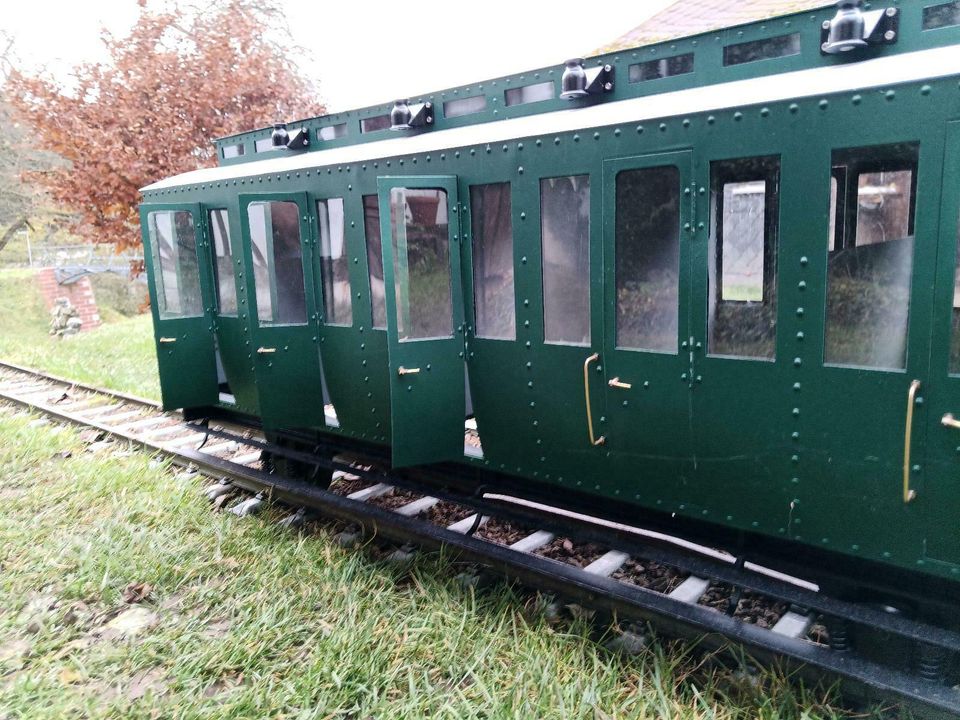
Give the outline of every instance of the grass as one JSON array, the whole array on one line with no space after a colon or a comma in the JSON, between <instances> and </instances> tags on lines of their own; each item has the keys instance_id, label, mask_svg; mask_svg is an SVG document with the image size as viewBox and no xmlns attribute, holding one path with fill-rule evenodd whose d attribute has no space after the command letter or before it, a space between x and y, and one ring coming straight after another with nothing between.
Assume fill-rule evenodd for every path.
<instances>
[{"instance_id":1,"label":"grass","mask_svg":"<svg viewBox=\"0 0 960 720\"><path fill-rule=\"evenodd\" d=\"M724 671L701 665L684 647L655 644L637 656L625 658L606 652L583 622L551 622L530 596L502 583L477 593L455 582L456 566L441 553L425 554L403 567L379 559L376 550L342 550L330 541L335 527L320 525L304 536L279 529L267 517L245 520L212 512L197 492L198 481L122 448L90 453L77 430L37 423L29 414L0 415L0 659L0 717L17 718L424 718L680 718L815 717L828 712L815 693L798 693L771 673L757 688ZM145 581L153 590L142 606L151 614L151 626L131 637L115 637L106 623L129 607L120 596L125 586Z\"/></svg>"},{"instance_id":2,"label":"grass","mask_svg":"<svg viewBox=\"0 0 960 720\"><path fill-rule=\"evenodd\" d=\"M106 323L95 331L61 339L48 334L50 317L36 288L31 270L0 269L0 359L32 367L83 382L98 384L111 389L124 391L159 400L160 395L154 342L150 314L126 317L110 304L103 304L100 312Z\"/></svg>"},{"instance_id":3,"label":"grass","mask_svg":"<svg viewBox=\"0 0 960 720\"><path fill-rule=\"evenodd\" d=\"M477 592L456 581L460 568L444 553L422 553L406 566L388 562L374 543L361 550L344 550L331 541L338 527L320 523L302 535L277 528L275 511L249 520L212 512L197 492L201 481L118 445L89 445L83 432L50 424L0 406L0 720L59 718L392 718L543 718L601 720L612 718L811 718L836 716L831 696L796 687L769 668L752 680L708 662L690 646L653 640L638 654L626 657L608 652L589 623L574 619L555 620L532 594L501 582ZM0 356L130 391L156 395L148 321L119 321L80 338L60 343L46 336L23 277L0 274ZM140 582L152 586L144 602L125 603L123 589ZM138 632L123 632L115 627L120 620L138 620Z\"/></svg>"}]
</instances>

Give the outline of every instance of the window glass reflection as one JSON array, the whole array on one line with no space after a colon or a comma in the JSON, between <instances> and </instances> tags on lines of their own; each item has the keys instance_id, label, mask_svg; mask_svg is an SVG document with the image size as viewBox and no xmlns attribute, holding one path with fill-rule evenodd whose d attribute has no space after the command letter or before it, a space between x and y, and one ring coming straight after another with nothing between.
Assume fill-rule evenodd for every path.
<instances>
[{"instance_id":1,"label":"window glass reflection","mask_svg":"<svg viewBox=\"0 0 960 720\"><path fill-rule=\"evenodd\" d=\"M372 316L372 324L375 329L386 329L386 315L381 234L378 199L378 195L364 195L363 200L365 237L370 285Z\"/></svg>"},{"instance_id":2,"label":"window glass reflection","mask_svg":"<svg viewBox=\"0 0 960 720\"><path fill-rule=\"evenodd\" d=\"M215 257L214 266L218 304L218 315L223 316L237 316L237 300L234 270L234 261L230 235L227 209L215 209L208 212L208 221L212 237Z\"/></svg>"},{"instance_id":3,"label":"window glass reflection","mask_svg":"<svg viewBox=\"0 0 960 720\"><path fill-rule=\"evenodd\" d=\"M298 204L290 201L251 202L247 208L254 268L254 276L259 320L262 325L279 324L306 324L307 318Z\"/></svg>"},{"instance_id":4,"label":"window glass reflection","mask_svg":"<svg viewBox=\"0 0 960 720\"><path fill-rule=\"evenodd\" d=\"M772 360L775 355L777 296L776 262L779 228L779 157L760 157L713 162L711 166L712 229L709 248L708 349L710 354Z\"/></svg>"},{"instance_id":5,"label":"window glass reflection","mask_svg":"<svg viewBox=\"0 0 960 720\"><path fill-rule=\"evenodd\" d=\"M317 201L317 214L320 232L320 251L321 277L325 310L325 320L326 324L347 325L352 324L352 303L348 259L345 245L344 226L344 206L341 197Z\"/></svg>"},{"instance_id":6,"label":"window glass reflection","mask_svg":"<svg viewBox=\"0 0 960 720\"><path fill-rule=\"evenodd\" d=\"M514 270L510 183L498 183L470 187L471 200L476 334L480 337L507 339L515 339Z\"/></svg>"},{"instance_id":7,"label":"window glass reflection","mask_svg":"<svg viewBox=\"0 0 960 720\"><path fill-rule=\"evenodd\" d=\"M838 209L833 234L828 240L825 346L825 363L887 369L905 368L911 280L914 246L913 227L916 197L915 181L919 147L915 143L834 151L833 172L846 186L837 190Z\"/></svg>"},{"instance_id":8,"label":"window glass reflection","mask_svg":"<svg viewBox=\"0 0 960 720\"><path fill-rule=\"evenodd\" d=\"M617 347L670 352L677 352L680 218L680 173L675 165L622 171L616 177L616 199L615 262L617 306L616 327Z\"/></svg>"},{"instance_id":9,"label":"window glass reflection","mask_svg":"<svg viewBox=\"0 0 960 720\"><path fill-rule=\"evenodd\" d=\"M188 211L159 211L148 213L148 230L154 258L158 311L161 317L200 317L203 313L193 214Z\"/></svg>"},{"instance_id":10,"label":"window glass reflection","mask_svg":"<svg viewBox=\"0 0 960 720\"><path fill-rule=\"evenodd\" d=\"M541 220L544 334L545 341L576 344L590 344L590 266L589 262L590 238L590 184L588 175L541 179Z\"/></svg>"},{"instance_id":11,"label":"window glass reflection","mask_svg":"<svg viewBox=\"0 0 960 720\"><path fill-rule=\"evenodd\" d=\"M449 228L447 194L443 189L426 189L394 188L390 196L397 322L399 341L404 341L452 336L452 305L450 281Z\"/></svg>"}]
</instances>

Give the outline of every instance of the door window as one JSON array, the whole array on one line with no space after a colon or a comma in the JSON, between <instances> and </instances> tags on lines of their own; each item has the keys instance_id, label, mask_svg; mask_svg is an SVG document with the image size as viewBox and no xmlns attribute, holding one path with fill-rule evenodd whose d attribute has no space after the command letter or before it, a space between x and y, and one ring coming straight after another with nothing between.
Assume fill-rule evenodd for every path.
<instances>
[{"instance_id":1,"label":"door window","mask_svg":"<svg viewBox=\"0 0 960 720\"><path fill-rule=\"evenodd\" d=\"M231 243L227 209L213 209L208 212L208 221L213 241L215 256L214 270L216 278L216 286L218 305L218 315L223 316L237 317L237 299L233 260L233 251Z\"/></svg>"},{"instance_id":2,"label":"door window","mask_svg":"<svg viewBox=\"0 0 960 720\"><path fill-rule=\"evenodd\" d=\"M325 308L325 323L335 325L352 325L352 306L348 259L345 245L344 224L344 205L341 197L317 201L317 214L320 232L320 251L321 275Z\"/></svg>"},{"instance_id":3,"label":"door window","mask_svg":"<svg viewBox=\"0 0 960 720\"><path fill-rule=\"evenodd\" d=\"M450 278L449 229L447 194L444 190L431 188L393 188L390 195L392 239L394 253L397 327L400 342L452 336L452 304Z\"/></svg>"},{"instance_id":4,"label":"door window","mask_svg":"<svg viewBox=\"0 0 960 720\"><path fill-rule=\"evenodd\" d=\"M546 342L585 345L590 342L590 268L589 264L590 216L590 184L588 175L561 177L541 179L541 225L543 292L544 336Z\"/></svg>"},{"instance_id":5,"label":"door window","mask_svg":"<svg viewBox=\"0 0 960 720\"><path fill-rule=\"evenodd\" d=\"M888 369L905 369L914 242L913 232L916 198L916 177L919 147L916 143L840 150L834 152L832 176L838 180L832 187L831 205L838 207L832 233L827 242L828 252L824 361L829 364Z\"/></svg>"},{"instance_id":6,"label":"door window","mask_svg":"<svg viewBox=\"0 0 960 720\"><path fill-rule=\"evenodd\" d=\"M303 325L307 322L300 228L300 212L297 203L290 201L257 201L249 204L247 210L249 223L259 321L261 325Z\"/></svg>"},{"instance_id":7,"label":"door window","mask_svg":"<svg viewBox=\"0 0 960 720\"><path fill-rule=\"evenodd\" d=\"M712 218L711 245L709 255L708 331L709 354L773 360L775 353L777 297L776 263L779 227L778 200L779 199L779 157L759 157L715 162L711 164Z\"/></svg>"},{"instance_id":8,"label":"door window","mask_svg":"<svg viewBox=\"0 0 960 720\"><path fill-rule=\"evenodd\" d=\"M363 197L365 242L366 246L371 297L372 325L375 329L386 329L386 315L381 234L378 200L378 195L365 195Z\"/></svg>"},{"instance_id":9,"label":"door window","mask_svg":"<svg viewBox=\"0 0 960 720\"><path fill-rule=\"evenodd\" d=\"M622 170L616 178L615 272L616 276L616 347L669 352L677 352L680 221L680 172L675 166Z\"/></svg>"},{"instance_id":10,"label":"door window","mask_svg":"<svg viewBox=\"0 0 960 720\"><path fill-rule=\"evenodd\" d=\"M196 245L196 236L193 216L190 211L152 211L148 215L148 230L157 271L155 275L159 314L161 318L198 317L203 315L203 310Z\"/></svg>"},{"instance_id":11,"label":"door window","mask_svg":"<svg viewBox=\"0 0 960 720\"><path fill-rule=\"evenodd\" d=\"M480 337L515 340L514 266L510 182L474 186L470 188L473 243L473 255L476 335Z\"/></svg>"}]
</instances>

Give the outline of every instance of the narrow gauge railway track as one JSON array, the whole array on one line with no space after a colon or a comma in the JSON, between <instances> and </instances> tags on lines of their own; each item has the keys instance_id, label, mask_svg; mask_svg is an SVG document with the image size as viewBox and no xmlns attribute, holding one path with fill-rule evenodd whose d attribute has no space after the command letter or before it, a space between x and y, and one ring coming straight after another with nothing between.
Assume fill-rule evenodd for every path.
<instances>
[{"instance_id":1,"label":"narrow gauge railway track","mask_svg":"<svg viewBox=\"0 0 960 720\"><path fill-rule=\"evenodd\" d=\"M257 429L188 420L178 412L164 412L157 403L0 362L0 400L156 452L183 466L193 467L216 481L204 491L210 500L237 490L253 495L233 506L238 515L253 512L267 502L279 502L298 510L290 519L300 518L308 510L354 524L391 540L431 548L447 545L460 555L537 588L627 619L649 621L671 635L697 638L704 648L715 649L735 643L761 661L781 659L810 679L828 675L844 679L857 696L870 701L892 700L924 715L960 714L960 691L954 675L960 652L960 633L916 621L888 607L842 601L819 592L815 585L746 563L726 554L659 534L491 493L466 496L383 471L366 458L340 455L329 459L271 444ZM265 471L261 458L267 452L333 473L331 488Z\"/></svg>"}]
</instances>

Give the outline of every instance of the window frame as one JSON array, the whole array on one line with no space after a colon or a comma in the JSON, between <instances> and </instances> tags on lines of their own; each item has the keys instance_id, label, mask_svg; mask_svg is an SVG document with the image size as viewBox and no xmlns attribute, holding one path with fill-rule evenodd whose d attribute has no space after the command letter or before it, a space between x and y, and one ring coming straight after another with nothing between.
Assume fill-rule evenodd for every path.
<instances>
[{"instance_id":1,"label":"window frame","mask_svg":"<svg viewBox=\"0 0 960 720\"><path fill-rule=\"evenodd\" d=\"M715 303L766 303L768 295L766 289L776 281L777 259L779 244L780 205L779 201L782 165L782 155L771 154L714 160L710 161L710 179L712 198L712 216L711 231L714 235L714 264L715 288L711 289ZM755 182L765 181L764 203L763 274L761 286L761 299L757 301L728 299L723 297L723 226L724 214L723 189L727 184ZM714 169L725 164L752 161L770 161L776 160L776 168L769 168L762 179L754 169L730 167L719 173ZM774 246L771 252L771 236Z\"/></svg>"}]
</instances>

